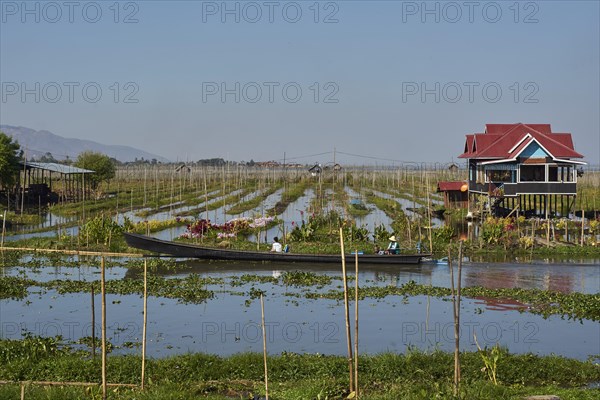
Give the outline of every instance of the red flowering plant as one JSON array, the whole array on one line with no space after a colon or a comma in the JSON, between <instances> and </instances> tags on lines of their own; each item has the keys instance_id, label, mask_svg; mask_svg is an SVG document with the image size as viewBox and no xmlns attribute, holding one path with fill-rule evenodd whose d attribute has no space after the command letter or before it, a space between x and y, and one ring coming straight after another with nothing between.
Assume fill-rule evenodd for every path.
<instances>
[{"instance_id":1,"label":"red flowering plant","mask_svg":"<svg viewBox=\"0 0 600 400\"><path fill-rule=\"evenodd\" d=\"M212 225L210 220L204 219L199 219L187 225L187 230L181 236L181 238L202 238L210 229Z\"/></svg>"},{"instance_id":2,"label":"red flowering plant","mask_svg":"<svg viewBox=\"0 0 600 400\"><path fill-rule=\"evenodd\" d=\"M263 228L269 225L275 219L272 217L262 217L254 219L247 217L241 217L232 219L222 224L213 224L210 220L202 219L196 220L194 223L187 225L187 230L179 237L184 238L201 238L214 237L218 239L233 238L237 237L240 233L248 233L253 230Z\"/></svg>"}]
</instances>

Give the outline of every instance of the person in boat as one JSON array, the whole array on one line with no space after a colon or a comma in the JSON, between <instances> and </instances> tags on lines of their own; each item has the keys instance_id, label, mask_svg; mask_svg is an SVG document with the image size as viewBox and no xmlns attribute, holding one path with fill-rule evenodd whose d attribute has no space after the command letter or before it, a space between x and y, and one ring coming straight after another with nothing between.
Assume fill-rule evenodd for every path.
<instances>
[{"instance_id":1,"label":"person in boat","mask_svg":"<svg viewBox=\"0 0 600 400\"><path fill-rule=\"evenodd\" d=\"M279 244L279 240L278 237L274 237L273 239L273 243L271 248L271 252L282 252L282 246L280 242Z\"/></svg>"},{"instance_id":2,"label":"person in boat","mask_svg":"<svg viewBox=\"0 0 600 400\"><path fill-rule=\"evenodd\" d=\"M390 241L386 250L386 254L399 254L400 252L399 246L396 237L395 239L395 235L393 235L389 238L389 242Z\"/></svg>"}]
</instances>

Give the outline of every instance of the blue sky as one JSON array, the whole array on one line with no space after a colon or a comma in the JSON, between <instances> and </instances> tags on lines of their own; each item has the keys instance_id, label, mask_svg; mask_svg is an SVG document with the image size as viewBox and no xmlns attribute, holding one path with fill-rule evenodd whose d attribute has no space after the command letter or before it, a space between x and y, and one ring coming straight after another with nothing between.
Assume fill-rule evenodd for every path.
<instances>
[{"instance_id":1,"label":"blue sky","mask_svg":"<svg viewBox=\"0 0 600 400\"><path fill-rule=\"evenodd\" d=\"M131 145L176 161L218 157L234 160L263 160L300 157L297 162L330 161L331 155L304 156L337 150L339 159L352 164L373 163L377 160L340 154L347 153L400 161L449 162L461 153L465 134L482 131L485 123L551 123L555 132L572 132L576 148L591 164L600 164L600 7L598 1L474 2L337 1L255 2L152 1L116 2L14 2L1 0L0 77L2 84L0 123L49 130L60 135L112 144Z\"/></svg>"}]
</instances>

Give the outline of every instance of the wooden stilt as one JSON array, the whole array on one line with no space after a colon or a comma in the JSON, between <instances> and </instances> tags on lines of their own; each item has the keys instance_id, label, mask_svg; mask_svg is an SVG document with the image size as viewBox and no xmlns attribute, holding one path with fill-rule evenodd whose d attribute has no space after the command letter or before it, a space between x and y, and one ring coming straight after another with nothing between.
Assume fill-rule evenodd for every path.
<instances>
[{"instance_id":1,"label":"wooden stilt","mask_svg":"<svg viewBox=\"0 0 600 400\"><path fill-rule=\"evenodd\" d=\"M548 211L549 213L549 208L547 207L545 207L545 216L547 227L547 238L546 236L547 242L547 247L551 246L550 245L550 223L549 216ZM544 203L546 203L546 201L549 197L550 196L546 194L544 198Z\"/></svg>"}]
</instances>

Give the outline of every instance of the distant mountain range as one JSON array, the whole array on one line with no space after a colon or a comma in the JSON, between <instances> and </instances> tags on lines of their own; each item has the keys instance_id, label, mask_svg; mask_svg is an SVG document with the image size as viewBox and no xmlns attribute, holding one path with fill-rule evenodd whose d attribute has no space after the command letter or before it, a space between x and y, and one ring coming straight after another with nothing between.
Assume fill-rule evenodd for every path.
<instances>
[{"instance_id":1,"label":"distant mountain range","mask_svg":"<svg viewBox=\"0 0 600 400\"><path fill-rule=\"evenodd\" d=\"M19 127L7 125L0 125L0 130L18 141L22 149L27 149L27 158L30 159L33 157L38 158L50 152L56 160L65 160L67 157L74 160L81 152L88 151L92 151L102 153L114 158L122 162L135 161L135 158L149 160L155 159L160 162L170 162L166 158L131 147L127 146L101 144L93 141L70 138L66 138L44 130L38 131L25 127Z\"/></svg>"}]
</instances>

